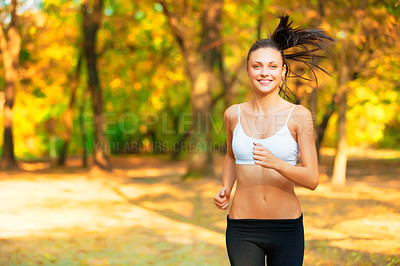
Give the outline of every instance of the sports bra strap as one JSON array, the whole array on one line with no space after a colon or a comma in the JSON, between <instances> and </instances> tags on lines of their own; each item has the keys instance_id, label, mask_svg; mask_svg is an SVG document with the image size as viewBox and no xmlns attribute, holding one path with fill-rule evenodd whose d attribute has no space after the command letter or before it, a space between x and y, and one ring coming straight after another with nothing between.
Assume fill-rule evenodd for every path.
<instances>
[{"instance_id":1,"label":"sports bra strap","mask_svg":"<svg viewBox=\"0 0 400 266\"><path fill-rule=\"evenodd\" d=\"M238 108L238 123L240 123L240 107L241 103L239 103Z\"/></svg>"},{"instance_id":2,"label":"sports bra strap","mask_svg":"<svg viewBox=\"0 0 400 266\"><path fill-rule=\"evenodd\" d=\"M293 106L290 111L285 123L286 126L288 122L291 114L293 110L296 105L293 105Z\"/></svg>"}]
</instances>

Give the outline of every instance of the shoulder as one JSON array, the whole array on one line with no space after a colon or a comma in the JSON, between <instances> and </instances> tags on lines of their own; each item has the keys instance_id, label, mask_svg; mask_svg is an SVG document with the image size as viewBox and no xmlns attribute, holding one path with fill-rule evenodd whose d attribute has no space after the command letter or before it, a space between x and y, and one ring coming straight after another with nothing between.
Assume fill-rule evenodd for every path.
<instances>
[{"instance_id":1,"label":"shoulder","mask_svg":"<svg viewBox=\"0 0 400 266\"><path fill-rule=\"evenodd\" d=\"M312 118L312 114L310 110L304 106L300 104L296 105L295 106L292 113L298 116L305 118Z\"/></svg>"},{"instance_id":2,"label":"shoulder","mask_svg":"<svg viewBox=\"0 0 400 266\"><path fill-rule=\"evenodd\" d=\"M238 108L239 104L234 104L230 106L224 111L224 119L230 121L236 117L237 117L238 112Z\"/></svg>"},{"instance_id":3,"label":"shoulder","mask_svg":"<svg viewBox=\"0 0 400 266\"><path fill-rule=\"evenodd\" d=\"M224 113L224 121L226 132L232 134L232 133L234 130L234 125L237 123L238 119L238 108L239 104L234 104L227 108Z\"/></svg>"},{"instance_id":4,"label":"shoulder","mask_svg":"<svg viewBox=\"0 0 400 266\"><path fill-rule=\"evenodd\" d=\"M299 104L295 106L292 112L291 119L290 119L292 124L293 123L298 129L302 129L306 128L313 127L313 118L312 114L310 110L304 106Z\"/></svg>"}]
</instances>

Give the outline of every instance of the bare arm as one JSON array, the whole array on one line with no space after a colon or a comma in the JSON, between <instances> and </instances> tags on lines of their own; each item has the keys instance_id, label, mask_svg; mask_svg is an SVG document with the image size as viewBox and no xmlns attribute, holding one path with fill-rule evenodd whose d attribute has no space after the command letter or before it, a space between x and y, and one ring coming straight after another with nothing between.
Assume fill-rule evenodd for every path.
<instances>
[{"instance_id":1,"label":"bare arm","mask_svg":"<svg viewBox=\"0 0 400 266\"><path fill-rule=\"evenodd\" d=\"M297 142L298 142L302 165L300 166L294 166L276 157L266 148L258 143L254 147L254 155L255 163L264 167L274 169L291 181L296 184L313 190L317 187L319 182L318 163L314 137L314 131L311 113L309 110L301 106L297 106L301 110L297 110L296 123L296 128Z\"/></svg>"},{"instance_id":2,"label":"bare arm","mask_svg":"<svg viewBox=\"0 0 400 266\"><path fill-rule=\"evenodd\" d=\"M235 168L235 162L234 155L232 149L232 139L231 120L233 108L231 107L225 111L224 116L224 120L225 128L227 136L227 152L224 161L222 177L222 187L220 191L214 196L214 204L219 208L224 210L228 208L230 196L232 189L236 179Z\"/></svg>"}]
</instances>

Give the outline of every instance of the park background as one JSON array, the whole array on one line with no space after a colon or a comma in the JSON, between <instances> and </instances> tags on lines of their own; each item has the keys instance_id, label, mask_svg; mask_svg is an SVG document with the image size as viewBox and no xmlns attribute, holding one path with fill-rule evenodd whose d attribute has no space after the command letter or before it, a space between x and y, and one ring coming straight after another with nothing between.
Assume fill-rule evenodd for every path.
<instances>
[{"instance_id":1,"label":"park background","mask_svg":"<svg viewBox=\"0 0 400 266\"><path fill-rule=\"evenodd\" d=\"M0 265L228 265L224 242L226 213L212 205L212 198L221 186L222 165L226 144L223 114L227 106L248 100L250 89L245 70L247 50L255 40L266 37L277 24L277 16L285 12L290 14L295 26L322 28L337 41L326 48L326 58L319 63L330 75L317 70L318 85L312 73L302 65L291 64L295 73L305 73L312 81L292 78L288 86L298 97L298 102L313 112L320 168L320 185L314 192L296 186L305 217L306 249L304 265L400 265L400 180L400 25L400 1L348 0L344 1L302 0L222 0L132 1L118 0L0 0L0 7L0 143L1 151L0 186Z\"/></svg>"}]
</instances>

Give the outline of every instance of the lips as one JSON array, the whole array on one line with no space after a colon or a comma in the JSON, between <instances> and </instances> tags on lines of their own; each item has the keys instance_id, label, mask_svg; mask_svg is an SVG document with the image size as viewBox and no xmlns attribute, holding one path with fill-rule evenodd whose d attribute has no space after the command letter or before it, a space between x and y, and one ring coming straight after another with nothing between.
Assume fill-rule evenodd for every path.
<instances>
[{"instance_id":1,"label":"lips","mask_svg":"<svg viewBox=\"0 0 400 266\"><path fill-rule=\"evenodd\" d=\"M259 85L265 86L271 83L272 81L273 80L261 79L257 81L261 84Z\"/></svg>"}]
</instances>

